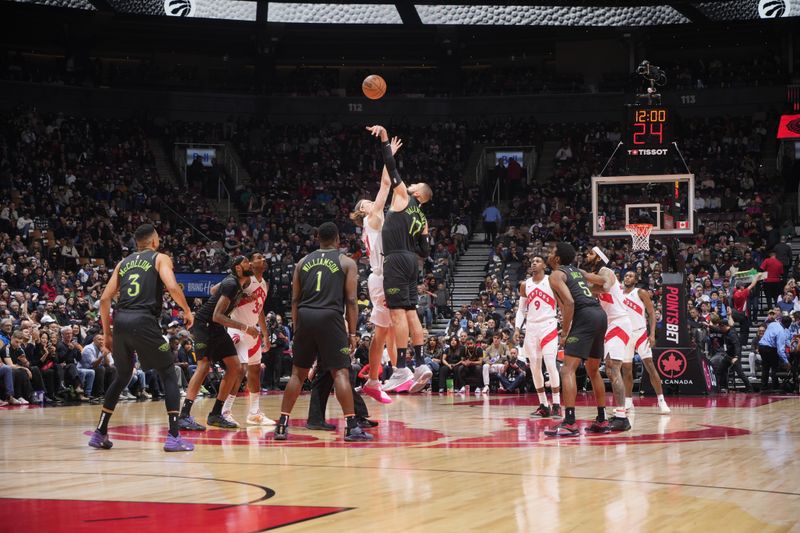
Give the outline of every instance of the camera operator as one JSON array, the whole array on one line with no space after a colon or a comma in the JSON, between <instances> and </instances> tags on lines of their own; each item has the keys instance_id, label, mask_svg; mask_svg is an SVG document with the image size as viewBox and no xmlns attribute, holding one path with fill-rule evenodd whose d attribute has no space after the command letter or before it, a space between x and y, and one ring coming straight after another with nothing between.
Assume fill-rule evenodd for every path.
<instances>
[{"instance_id":1,"label":"camera operator","mask_svg":"<svg viewBox=\"0 0 800 533\"><path fill-rule=\"evenodd\" d=\"M509 357L505 360L503 372L498 376L502 387L509 393L514 393L524 382L526 377L525 366L523 362L518 359L519 351L517 347L512 347L509 352Z\"/></svg>"},{"instance_id":2,"label":"camera operator","mask_svg":"<svg viewBox=\"0 0 800 533\"><path fill-rule=\"evenodd\" d=\"M723 321L718 314L712 312L708 328L715 340L720 339L724 344L724 351L720 350L712 359L712 363L717 375L717 382L721 392L726 392L728 388L728 369L733 367L737 377L742 380L745 386L746 392L753 392L749 380L743 370L741 362L741 343L739 335L734 329L734 321L729 309L727 321Z\"/></svg>"}]
</instances>

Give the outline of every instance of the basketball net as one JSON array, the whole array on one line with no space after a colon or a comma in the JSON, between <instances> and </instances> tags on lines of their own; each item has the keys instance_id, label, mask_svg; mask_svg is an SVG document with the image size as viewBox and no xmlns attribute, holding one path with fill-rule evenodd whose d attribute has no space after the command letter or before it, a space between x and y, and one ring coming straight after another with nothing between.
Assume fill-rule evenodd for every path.
<instances>
[{"instance_id":1,"label":"basketball net","mask_svg":"<svg viewBox=\"0 0 800 533\"><path fill-rule=\"evenodd\" d=\"M652 224L627 224L626 229L631 235L633 242L633 251L647 251L650 249L649 244L649 239L653 226Z\"/></svg>"}]
</instances>

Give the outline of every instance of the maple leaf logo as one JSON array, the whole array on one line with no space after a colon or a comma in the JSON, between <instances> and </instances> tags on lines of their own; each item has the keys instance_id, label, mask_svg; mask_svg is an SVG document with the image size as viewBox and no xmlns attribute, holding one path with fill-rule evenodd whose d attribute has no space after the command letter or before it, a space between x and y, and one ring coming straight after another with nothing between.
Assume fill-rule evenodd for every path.
<instances>
[{"instance_id":1,"label":"maple leaf logo","mask_svg":"<svg viewBox=\"0 0 800 533\"><path fill-rule=\"evenodd\" d=\"M673 350L663 353L659 361L659 365L663 374L667 377L672 378L680 376L686 370L686 358L683 353Z\"/></svg>"}]
</instances>

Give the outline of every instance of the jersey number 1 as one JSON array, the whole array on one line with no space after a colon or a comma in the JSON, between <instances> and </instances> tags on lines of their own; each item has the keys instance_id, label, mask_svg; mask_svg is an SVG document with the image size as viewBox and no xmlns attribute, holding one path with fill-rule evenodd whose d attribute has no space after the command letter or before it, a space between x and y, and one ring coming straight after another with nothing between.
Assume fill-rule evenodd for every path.
<instances>
[{"instance_id":1,"label":"jersey number 1","mask_svg":"<svg viewBox=\"0 0 800 533\"><path fill-rule=\"evenodd\" d=\"M322 275L322 271L320 270L321 271L317 271L317 275L316 292L320 292L321 288Z\"/></svg>"}]
</instances>

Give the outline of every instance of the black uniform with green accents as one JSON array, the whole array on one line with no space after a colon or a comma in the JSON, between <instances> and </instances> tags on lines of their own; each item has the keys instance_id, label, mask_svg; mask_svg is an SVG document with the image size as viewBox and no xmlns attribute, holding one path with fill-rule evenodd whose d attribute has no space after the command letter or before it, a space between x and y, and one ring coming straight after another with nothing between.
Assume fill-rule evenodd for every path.
<instances>
[{"instance_id":1,"label":"black uniform with green accents","mask_svg":"<svg viewBox=\"0 0 800 533\"><path fill-rule=\"evenodd\" d=\"M418 202L413 196L409 195L407 207L402 211L396 212L391 209L387 212L381 234L384 252L384 292L388 309L416 309L417 301L418 259L417 252L419 239L426 238L422 233L426 223L426 218Z\"/></svg>"},{"instance_id":2,"label":"black uniform with green accents","mask_svg":"<svg viewBox=\"0 0 800 533\"><path fill-rule=\"evenodd\" d=\"M236 348L225 327L213 321L214 310L221 296L227 296L230 302L224 313L227 317L235 308L243 293L242 288L236 276L228 275L221 281L217 290L201 307L195 315L195 323L191 331L195 344L195 352L198 359L207 358L211 361L218 362L227 357L237 355Z\"/></svg>"},{"instance_id":3,"label":"black uniform with green accents","mask_svg":"<svg viewBox=\"0 0 800 533\"><path fill-rule=\"evenodd\" d=\"M293 363L296 367L307 369L312 367L315 359L319 357L319 366L321 370L333 370L350 367L350 352L347 332L344 317L344 296L346 276L340 261L340 252L336 249L320 249L305 256L299 263L300 290L301 294L298 306L298 321L296 325L293 348Z\"/></svg>"},{"instance_id":4,"label":"black uniform with green accents","mask_svg":"<svg viewBox=\"0 0 800 533\"><path fill-rule=\"evenodd\" d=\"M593 358L602 358L605 352L604 348L605 336L607 328L607 315L600 305L598 300L592 293L588 282L580 270L570 265L562 266L558 268L565 274L566 279L565 283L572 296L574 303L574 312L572 326L564 347L564 355L578 357L582 359Z\"/></svg>"},{"instance_id":5,"label":"black uniform with green accents","mask_svg":"<svg viewBox=\"0 0 800 533\"><path fill-rule=\"evenodd\" d=\"M158 322L160 316L164 286L156 267L157 251L145 250L129 255L119 263L119 295L113 318L113 355L117 368L126 368L133 365L133 353L137 354L142 368L146 370L154 369L158 370L173 366L173 360L169 350L169 345L163 337Z\"/></svg>"}]
</instances>

